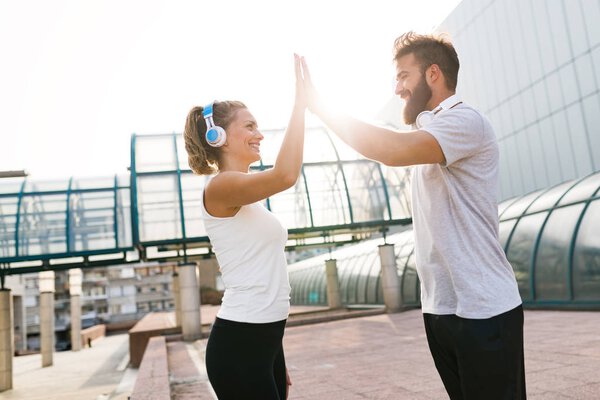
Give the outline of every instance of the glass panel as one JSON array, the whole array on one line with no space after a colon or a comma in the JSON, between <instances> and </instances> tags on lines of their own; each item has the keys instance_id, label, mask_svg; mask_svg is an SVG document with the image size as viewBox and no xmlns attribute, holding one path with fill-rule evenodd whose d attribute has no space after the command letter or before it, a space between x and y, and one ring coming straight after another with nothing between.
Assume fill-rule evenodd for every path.
<instances>
[{"instance_id":1,"label":"glass panel","mask_svg":"<svg viewBox=\"0 0 600 400\"><path fill-rule=\"evenodd\" d=\"M596 200L590 204L584 215L583 219L579 228L575 245L573 263L573 280L574 298L577 300L587 300L600 301L600 223L600 201Z\"/></svg>"},{"instance_id":2,"label":"glass panel","mask_svg":"<svg viewBox=\"0 0 600 400\"><path fill-rule=\"evenodd\" d=\"M355 150L345 143L334 134L329 132L329 136L337 152L340 160L347 160L345 161L352 160L363 159L363 157Z\"/></svg>"},{"instance_id":3,"label":"glass panel","mask_svg":"<svg viewBox=\"0 0 600 400\"><path fill-rule=\"evenodd\" d=\"M531 100L536 108L537 116L539 119L543 118L549 114L549 109L550 109L548 97L546 90L545 83L542 79L541 81L535 83L532 89L534 97Z\"/></svg>"},{"instance_id":4,"label":"glass panel","mask_svg":"<svg viewBox=\"0 0 600 400\"><path fill-rule=\"evenodd\" d=\"M517 200L517 197L514 197L510 198L501 202L498 206L498 213L499 217L502 217L502 215L507 208L513 203Z\"/></svg>"},{"instance_id":5,"label":"glass panel","mask_svg":"<svg viewBox=\"0 0 600 400\"><path fill-rule=\"evenodd\" d=\"M358 287L358 283L360 276L365 264L366 254L362 254L355 257L356 259L354 266L351 272L349 282L347 289L348 293L347 296L348 300L348 304L354 304L358 303L358 295L357 291Z\"/></svg>"},{"instance_id":6,"label":"glass panel","mask_svg":"<svg viewBox=\"0 0 600 400\"><path fill-rule=\"evenodd\" d=\"M576 2L564 2L565 6L564 9L567 22L570 44L572 48L571 54L575 57L587 50L588 51L585 22L583 18L581 5Z\"/></svg>"},{"instance_id":7,"label":"glass panel","mask_svg":"<svg viewBox=\"0 0 600 400\"><path fill-rule=\"evenodd\" d=\"M0 197L0 257L12 257L16 255L16 239L15 235L17 216L17 212L18 196L13 196L11 197Z\"/></svg>"},{"instance_id":8,"label":"glass panel","mask_svg":"<svg viewBox=\"0 0 600 400\"><path fill-rule=\"evenodd\" d=\"M563 100L563 104L567 105L579 99L579 95L577 82L575 76L575 72L572 62L562 67L559 71L559 78L562 86Z\"/></svg>"},{"instance_id":9,"label":"glass panel","mask_svg":"<svg viewBox=\"0 0 600 400\"><path fill-rule=\"evenodd\" d=\"M389 216L386 196L383 188L382 179L376 162L350 162L343 165L345 175L352 206L354 222L377 221L389 220Z\"/></svg>"},{"instance_id":10,"label":"glass panel","mask_svg":"<svg viewBox=\"0 0 600 400\"><path fill-rule=\"evenodd\" d=\"M264 138L261 142L260 147L260 151L263 165L270 166L274 165L277 156L281 146L285 131L282 129L278 129L276 130L261 130L262 135L263 133ZM309 140L308 139L308 132L305 132L305 141Z\"/></svg>"},{"instance_id":11,"label":"glass panel","mask_svg":"<svg viewBox=\"0 0 600 400\"><path fill-rule=\"evenodd\" d=\"M404 269L403 279L402 286L402 292L403 304L410 305L416 305L420 303L420 299L419 282L414 259L414 252L409 258Z\"/></svg>"},{"instance_id":12,"label":"glass panel","mask_svg":"<svg viewBox=\"0 0 600 400\"><path fill-rule=\"evenodd\" d=\"M130 189L119 189L117 196L117 210L118 248L132 247L132 228L131 214Z\"/></svg>"},{"instance_id":13,"label":"glass panel","mask_svg":"<svg viewBox=\"0 0 600 400\"><path fill-rule=\"evenodd\" d=\"M314 225L319 226L337 225L350 223L350 215L346 190L341 172L337 163L333 164L316 166L305 165L305 173L310 194Z\"/></svg>"},{"instance_id":14,"label":"glass panel","mask_svg":"<svg viewBox=\"0 0 600 400\"><path fill-rule=\"evenodd\" d=\"M149 241L177 239L182 237L177 178L176 174L168 175L150 176L138 177L137 183L138 187L138 212L140 241L144 242Z\"/></svg>"},{"instance_id":15,"label":"glass panel","mask_svg":"<svg viewBox=\"0 0 600 400\"><path fill-rule=\"evenodd\" d=\"M563 197L559 203L559 205L569 204L570 203L588 199L593 196L595 192L599 189L600 185L600 171L594 174L587 177L580 182L567 192L567 194Z\"/></svg>"},{"instance_id":16,"label":"glass panel","mask_svg":"<svg viewBox=\"0 0 600 400\"><path fill-rule=\"evenodd\" d=\"M85 178L73 178L71 186L71 190L75 190L82 189L80 190L91 189L114 189L114 175L109 177Z\"/></svg>"},{"instance_id":17,"label":"glass panel","mask_svg":"<svg viewBox=\"0 0 600 400\"><path fill-rule=\"evenodd\" d=\"M555 130L551 118L546 118L539 122L540 137L546 162L549 184L552 185L564 182L565 180L561 171L559 151L555 137Z\"/></svg>"},{"instance_id":18,"label":"glass panel","mask_svg":"<svg viewBox=\"0 0 600 400\"><path fill-rule=\"evenodd\" d=\"M551 112L556 112L563 108L564 104L561 94L562 92L562 88L560 82L559 72L555 71L544 79L547 87L547 91L549 95L548 98Z\"/></svg>"},{"instance_id":19,"label":"glass panel","mask_svg":"<svg viewBox=\"0 0 600 400\"><path fill-rule=\"evenodd\" d=\"M536 27L537 31L537 44L542 63L542 68L545 74L555 69L557 66L554 47L552 37L552 31L555 29L548 18L545 9L543 11L534 6L534 13L541 13L541 18L535 18L531 20ZM556 98L560 96L552 96Z\"/></svg>"},{"instance_id":20,"label":"glass panel","mask_svg":"<svg viewBox=\"0 0 600 400\"><path fill-rule=\"evenodd\" d=\"M175 157L175 147L173 135L136 136L135 143L136 171L138 173L156 171L171 171L177 168Z\"/></svg>"},{"instance_id":21,"label":"glass panel","mask_svg":"<svg viewBox=\"0 0 600 400\"><path fill-rule=\"evenodd\" d=\"M307 129L305 142L304 161L305 163L309 163L329 161L338 161L338 156L335 149L329 134L324 128L314 128L312 129Z\"/></svg>"},{"instance_id":22,"label":"glass panel","mask_svg":"<svg viewBox=\"0 0 600 400\"><path fill-rule=\"evenodd\" d=\"M593 158L595 169L600 168L600 136L598 133L598 128L600 125L600 95L591 96L583 100L583 106L585 118L586 130L587 136L590 142L590 146ZM598 69L600 69L600 57L598 63ZM600 71L597 78L600 79Z\"/></svg>"},{"instance_id":23,"label":"glass panel","mask_svg":"<svg viewBox=\"0 0 600 400\"><path fill-rule=\"evenodd\" d=\"M575 60L575 67L577 75L577 80L579 84L580 96L583 98L592 93L599 88L594 85L589 83L596 81L592 61L591 55L586 54Z\"/></svg>"},{"instance_id":24,"label":"glass panel","mask_svg":"<svg viewBox=\"0 0 600 400\"><path fill-rule=\"evenodd\" d=\"M277 194L270 198L270 209L278 218L284 227L288 229L311 227L310 211L304 178L301 174L299 178L294 186L284 191Z\"/></svg>"},{"instance_id":25,"label":"glass panel","mask_svg":"<svg viewBox=\"0 0 600 400\"><path fill-rule=\"evenodd\" d=\"M531 203L547 189L542 189L524 196L506 209L502 216L503 221L504 220L522 215Z\"/></svg>"},{"instance_id":26,"label":"glass panel","mask_svg":"<svg viewBox=\"0 0 600 400\"><path fill-rule=\"evenodd\" d=\"M556 133L556 140L559 151L560 152L558 160L561 166L562 175L564 180L577 178L576 163L574 159L573 146L571 142L571 138L569 134L570 128L568 125L565 112L558 112L551 117L554 128L554 132Z\"/></svg>"},{"instance_id":27,"label":"glass panel","mask_svg":"<svg viewBox=\"0 0 600 400\"><path fill-rule=\"evenodd\" d=\"M600 3L592 1L582 0L581 4L583 8L584 12L585 25L587 29L587 37L590 43L589 44L591 48L600 43L600 24L597 22L600 21Z\"/></svg>"},{"instance_id":28,"label":"glass panel","mask_svg":"<svg viewBox=\"0 0 600 400\"><path fill-rule=\"evenodd\" d=\"M553 207L564 193L577 181L572 180L556 186L550 189L532 203L528 210L529 213L548 209Z\"/></svg>"},{"instance_id":29,"label":"glass panel","mask_svg":"<svg viewBox=\"0 0 600 400\"><path fill-rule=\"evenodd\" d=\"M569 123L569 131L564 133L569 135L570 142L573 146L574 156L578 176L584 176L593 172L590 147L587 136L586 128L584 124L584 118L582 104L578 102L570 107L566 110Z\"/></svg>"},{"instance_id":30,"label":"glass panel","mask_svg":"<svg viewBox=\"0 0 600 400\"><path fill-rule=\"evenodd\" d=\"M380 271L381 266L378 252L376 250L372 255L372 260L371 267L369 271L367 280L366 285L366 304L377 304L377 290L378 278Z\"/></svg>"},{"instance_id":31,"label":"glass panel","mask_svg":"<svg viewBox=\"0 0 600 400\"><path fill-rule=\"evenodd\" d=\"M574 231L575 225L584 206L582 203L578 205L559 209L552 212L545 226L541 237L536 260L535 273L536 298L542 300L569 300L568 288L569 250Z\"/></svg>"},{"instance_id":32,"label":"glass panel","mask_svg":"<svg viewBox=\"0 0 600 400\"><path fill-rule=\"evenodd\" d=\"M327 295L326 274L324 267L320 268L321 273L317 276L319 277L317 281L317 288L316 292L319 296L319 300L320 304L327 304Z\"/></svg>"},{"instance_id":33,"label":"glass panel","mask_svg":"<svg viewBox=\"0 0 600 400\"><path fill-rule=\"evenodd\" d=\"M565 23L565 19L563 11L562 2L548 2L546 8L548 15L549 22L552 28L552 34L550 37L556 51L558 65L562 64L571 58L570 46L568 40L568 35L564 34L568 29ZM541 37L542 41L545 37ZM546 19L545 17L540 19Z\"/></svg>"},{"instance_id":34,"label":"glass panel","mask_svg":"<svg viewBox=\"0 0 600 400\"><path fill-rule=\"evenodd\" d=\"M117 175L117 183L119 187L130 187L130 183L131 177L128 173L127 175Z\"/></svg>"},{"instance_id":35,"label":"glass panel","mask_svg":"<svg viewBox=\"0 0 600 400\"><path fill-rule=\"evenodd\" d=\"M31 193L53 191L65 191L68 189L68 185L69 181L68 180L48 181L33 181L27 180L25 184L24 193Z\"/></svg>"},{"instance_id":36,"label":"glass panel","mask_svg":"<svg viewBox=\"0 0 600 400\"><path fill-rule=\"evenodd\" d=\"M116 240L114 220L114 190L109 191L95 192L72 193L70 197L69 228L70 251L85 251L116 248Z\"/></svg>"},{"instance_id":37,"label":"glass panel","mask_svg":"<svg viewBox=\"0 0 600 400\"><path fill-rule=\"evenodd\" d=\"M392 210L392 219L399 219L410 218L412 215L411 202L411 188L410 184L411 168L394 168L381 165L381 167L387 187L390 205Z\"/></svg>"},{"instance_id":38,"label":"glass panel","mask_svg":"<svg viewBox=\"0 0 600 400\"><path fill-rule=\"evenodd\" d=\"M22 178L15 179L9 178L3 178L0 182L0 194L18 194L21 190L23 182Z\"/></svg>"},{"instance_id":39,"label":"glass panel","mask_svg":"<svg viewBox=\"0 0 600 400\"><path fill-rule=\"evenodd\" d=\"M331 161L337 161L338 159L333 145L330 139L327 132L324 128L307 128L305 132L304 159L305 164L318 162ZM276 159L280 149L285 132L282 128L277 130L268 130L262 131L265 138L261 143L261 151L262 161L265 166L270 166L274 165Z\"/></svg>"},{"instance_id":40,"label":"glass panel","mask_svg":"<svg viewBox=\"0 0 600 400\"><path fill-rule=\"evenodd\" d=\"M174 134L175 138L178 161L178 166L180 170L185 171L191 170L188 163L188 154L185 148L185 141L183 135L179 134Z\"/></svg>"},{"instance_id":41,"label":"glass panel","mask_svg":"<svg viewBox=\"0 0 600 400\"><path fill-rule=\"evenodd\" d=\"M201 210L202 192L209 178L206 176L199 176L185 173L181 175L182 194L183 198L184 211L186 235L187 238L194 238L207 236L204 225L201 218L202 214Z\"/></svg>"},{"instance_id":42,"label":"glass panel","mask_svg":"<svg viewBox=\"0 0 600 400\"><path fill-rule=\"evenodd\" d=\"M530 284L531 262L534 244L542 224L548 213L542 213L524 217L520 219L508 247L507 257L512 266L516 276L520 292L523 299L530 299L531 295L530 290Z\"/></svg>"},{"instance_id":43,"label":"glass panel","mask_svg":"<svg viewBox=\"0 0 600 400\"><path fill-rule=\"evenodd\" d=\"M500 222L499 227L499 242L503 249L505 249L506 245L506 243L518 219L510 219L512 220L504 221Z\"/></svg>"},{"instance_id":44,"label":"glass panel","mask_svg":"<svg viewBox=\"0 0 600 400\"><path fill-rule=\"evenodd\" d=\"M23 197L20 208L19 239L18 256L64 253L66 252L66 209L67 203L65 194L53 195L37 196L27 195Z\"/></svg>"}]
</instances>

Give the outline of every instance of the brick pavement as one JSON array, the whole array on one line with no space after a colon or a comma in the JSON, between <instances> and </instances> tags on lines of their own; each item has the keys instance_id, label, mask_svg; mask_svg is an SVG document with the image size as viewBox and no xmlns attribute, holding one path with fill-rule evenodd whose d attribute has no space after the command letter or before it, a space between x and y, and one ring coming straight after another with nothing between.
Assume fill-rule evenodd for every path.
<instances>
[{"instance_id":1,"label":"brick pavement","mask_svg":"<svg viewBox=\"0 0 600 400\"><path fill-rule=\"evenodd\" d=\"M403 400L448 399L427 348L420 310L412 310L401 313L375 315L329 322L287 327L284 339L286 358L293 383L289 400L319 400L386 399ZM578 399L593 400L600 399L600 312L556 311L539 311L525 310L525 345L528 400ZM0 394L1 399L62 399L100 398L126 400L127 386L126 379L130 369L124 371L117 368L127 351L125 334L104 338L91 348L76 352L55 353L55 366L41 369L39 354L14 358L15 389ZM192 344L168 343L171 389L182 400L186 398L210 399L203 362L203 350L206 338ZM203 313L203 321L208 322L210 313ZM314 314L305 314L305 318L314 318Z\"/></svg>"},{"instance_id":2,"label":"brick pavement","mask_svg":"<svg viewBox=\"0 0 600 400\"><path fill-rule=\"evenodd\" d=\"M293 383L290 399L423 399L448 399L435 368L427 346L420 310L412 310L403 313L381 315L314 325L287 328L284 340L287 361ZM525 311L525 331L526 375L529 399L600 399L600 312Z\"/></svg>"}]
</instances>

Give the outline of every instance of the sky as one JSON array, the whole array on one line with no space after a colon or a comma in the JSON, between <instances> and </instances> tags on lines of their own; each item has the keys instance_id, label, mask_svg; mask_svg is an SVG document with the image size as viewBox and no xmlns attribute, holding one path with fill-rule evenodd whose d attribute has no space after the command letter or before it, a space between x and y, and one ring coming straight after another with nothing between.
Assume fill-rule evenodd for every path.
<instances>
[{"instance_id":1,"label":"sky","mask_svg":"<svg viewBox=\"0 0 600 400\"><path fill-rule=\"evenodd\" d=\"M356 117L370 121L394 94L393 40L410 29L424 34L433 31L461 0L372 0L368 2L351 0L193 0L51 0L0 0L0 170L26 170L33 181L126 174L130 161L131 134L181 133L189 109L216 100L242 100L259 122L259 129L283 128L287 124L294 98L293 53L305 55L315 84L325 100ZM319 125L318 120L308 112L307 126Z\"/></svg>"}]
</instances>

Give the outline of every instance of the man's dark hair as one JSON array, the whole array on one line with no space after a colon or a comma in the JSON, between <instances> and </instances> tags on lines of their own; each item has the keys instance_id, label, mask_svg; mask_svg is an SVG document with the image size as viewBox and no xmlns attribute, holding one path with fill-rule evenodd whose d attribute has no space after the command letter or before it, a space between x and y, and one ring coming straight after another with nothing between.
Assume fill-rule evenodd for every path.
<instances>
[{"instance_id":1,"label":"man's dark hair","mask_svg":"<svg viewBox=\"0 0 600 400\"><path fill-rule=\"evenodd\" d=\"M445 78L447 88L452 91L456 90L459 65L458 56L454 47L451 42L440 36L415 34L417 33L410 31L397 38L394 43L394 61L398 62L400 58L412 53L421 67L421 73L434 64L438 65L442 72Z\"/></svg>"}]
</instances>

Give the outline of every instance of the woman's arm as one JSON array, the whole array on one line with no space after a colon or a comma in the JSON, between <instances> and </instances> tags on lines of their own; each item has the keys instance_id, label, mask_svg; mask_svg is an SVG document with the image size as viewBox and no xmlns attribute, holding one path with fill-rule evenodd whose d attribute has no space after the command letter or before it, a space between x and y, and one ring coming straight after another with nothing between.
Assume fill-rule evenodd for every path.
<instances>
[{"instance_id":1,"label":"woman's arm","mask_svg":"<svg viewBox=\"0 0 600 400\"><path fill-rule=\"evenodd\" d=\"M213 178L205 190L206 197L210 199L210 204L219 204L219 209L232 209L259 201L289 188L294 185L298 178L301 170L304 142L306 98L301 75L300 58L294 54L295 60L296 90L295 101L288 126L274 166L268 170L249 174L241 172L231 171L222 172Z\"/></svg>"}]
</instances>

